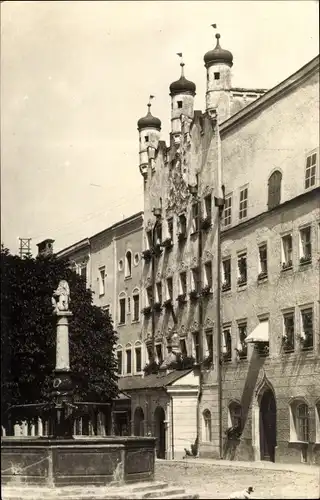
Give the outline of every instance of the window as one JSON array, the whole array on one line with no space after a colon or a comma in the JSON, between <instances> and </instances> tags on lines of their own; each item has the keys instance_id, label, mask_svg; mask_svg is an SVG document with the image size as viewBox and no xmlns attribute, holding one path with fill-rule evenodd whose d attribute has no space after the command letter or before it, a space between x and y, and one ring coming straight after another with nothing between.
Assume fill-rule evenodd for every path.
<instances>
[{"instance_id":1,"label":"window","mask_svg":"<svg viewBox=\"0 0 320 500\"><path fill-rule=\"evenodd\" d=\"M118 265L119 272L120 271L124 270L123 269L123 261L124 260L120 259Z\"/></svg>"},{"instance_id":2,"label":"window","mask_svg":"<svg viewBox=\"0 0 320 500\"><path fill-rule=\"evenodd\" d=\"M232 221L232 195L229 195L225 197L225 202L223 216L223 225L226 227L230 225Z\"/></svg>"},{"instance_id":3,"label":"window","mask_svg":"<svg viewBox=\"0 0 320 500\"><path fill-rule=\"evenodd\" d=\"M207 409L206 408L203 412L203 424L204 430L203 441L207 442L211 442L212 440L212 431L211 412Z\"/></svg>"},{"instance_id":4,"label":"window","mask_svg":"<svg viewBox=\"0 0 320 500\"><path fill-rule=\"evenodd\" d=\"M258 279L262 279L266 277L267 277L268 273L267 260L267 246L268 245L264 244L259 246L259 272Z\"/></svg>"},{"instance_id":5,"label":"window","mask_svg":"<svg viewBox=\"0 0 320 500\"><path fill-rule=\"evenodd\" d=\"M283 350L286 352L292 352L294 349L295 342L294 323L294 311L286 313L283 316L283 329L284 327L283 336Z\"/></svg>"},{"instance_id":6,"label":"window","mask_svg":"<svg viewBox=\"0 0 320 500\"><path fill-rule=\"evenodd\" d=\"M282 269L285 270L291 268L292 268L292 235L290 234L286 234L288 235L283 236L281 240L281 247Z\"/></svg>"},{"instance_id":7,"label":"window","mask_svg":"<svg viewBox=\"0 0 320 500\"><path fill-rule=\"evenodd\" d=\"M135 371L136 373L140 373L142 370L142 348L140 343L136 343L135 348Z\"/></svg>"},{"instance_id":8,"label":"window","mask_svg":"<svg viewBox=\"0 0 320 500\"><path fill-rule=\"evenodd\" d=\"M192 334L193 346L193 354L197 363L201 362L200 361L200 337L199 332L196 332Z\"/></svg>"},{"instance_id":9,"label":"window","mask_svg":"<svg viewBox=\"0 0 320 500\"><path fill-rule=\"evenodd\" d=\"M160 343L155 345L156 351L156 355L158 364L161 365L163 362L163 357L162 344Z\"/></svg>"},{"instance_id":10,"label":"window","mask_svg":"<svg viewBox=\"0 0 320 500\"><path fill-rule=\"evenodd\" d=\"M196 291L197 291L198 293L200 284L199 281L199 271L198 267L191 269L191 290Z\"/></svg>"},{"instance_id":11,"label":"window","mask_svg":"<svg viewBox=\"0 0 320 500\"><path fill-rule=\"evenodd\" d=\"M105 267L103 267L99 269L99 296L101 296L105 294Z\"/></svg>"},{"instance_id":12,"label":"window","mask_svg":"<svg viewBox=\"0 0 320 500\"><path fill-rule=\"evenodd\" d=\"M173 241L173 218L171 218L167 220L168 237Z\"/></svg>"},{"instance_id":13,"label":"window","mask_svg":"<svg viewBox=\"0 0 320 500\"><path fill-rule=\"evenodd\" d=\"M225 327L223 328L222 349L223 357L224 361L231 361L232 355L232 349L231 332L231 328L229 327Z\"/></svg>"},{"instance_id":14,"label":"window","mask_svg":"<svg viewBox=\"0 0 320 500\"><path fill-rule=\"evenodd\" d=\"M132 256L131 251L127 251L126 253L125 266L125 277L127 278L131 277L132 269Z\"/></svg>"},{"instance_id":15,"label":"window","mask_svg":"<svg viewBox=\"0 0 320 500\"><path fill-rule=\"evenodd\" d=\"M208 288L212 289L212 265L211 261L204 264L204 276L205 286L209 287Z\"/></svg>"},{"instance_id":16,"label":"window","mask_svg":"<svg viewBox=\"0 0 320 500\"><path fill-rule=\"evenodd\" d=\"M204 198L204 207L205 217L211 220L212 216L212 198L211 193Z\"/></svg>"},{"instance_id":17,"label":"window","mask_svg":"<svg viewBox=\"0 0 320 500\"><path fill-rule=\"evenodd\" d=\"M149 137L147 134L145 137L145 142L149 142Z\"/></svg>"},{"instance_id":18,"label":"window","mask_svg":"<svg viewBox=\"0 0 320 500\"><path fill-rule=\"evenodd\" d=\"M243 253L238 255L238 285L241 286L246 285L247 281L247 257L246 253Z\"/></svg>"},{"instance_id":19,"label":"window","mask_svg":"<svg viewBox=\"0 0 320 500\"><path fill-rule=\"evenodd\" d=\"M177 101L177 106L180 110L182 107L182 103L183 105L182 101Z\"/></svg>"},{"instance_id":20,"label":"window","mask_svg":"<svg viewBox=\"0 0 320 500\"><path fill-rule=\"evenodd\" d=\"M307 157L306 163L305 180L305 189L307 189L315 185L316 175L317 154L313 153Z\"/></svg>"},{"instance_id":21,"label":"window","mask_svg":"<svg viewBox=\"0 0 320 500\"><path fill-rule=\"evenodd\" d=\"M316 440L315 438L316 443L320 443L320 402L317 402L315 408L315 412L316 430Z\"/></svg>"},{"instance_id":22,"label":"window","mask_svg":"<svg viewBox=\"0 0 320 500\"><path fill-rule=\"evenodd\" d=\"M156 245L160 245L162 241L162 224L158 222L155 228L155 243Z\"/></svg>"},{"instance_id":23,"label":"window","mask_svg":"<svg viewBox=\"0 0 320 500\"><path fill-rule=\"evenodd\" d=\"M313 347L313 312L312 308L306 308L301 311L301 346L303 350L305 349L309 349Z\"/></svg>"},{"instance_id":24,"label":"window","mask_svg":"<svg viewBox=\"0 0 320 500\"><path fill-rule=\"evenodd\" d=\"M173 296L173 281L172 277L168 277L166 281L166 300L172 300Z\"/></svg>"},{"instance_id":25,"label":"window","mask_svg":"<svg viewBox=\"0 0 320 500\"><path fill-rule=\"evenodd\" d=\"M220 78L220 72L214 72L214 78L215 80L219 80Z\"/></svg>"},{"instance_id":26,"label":"window","mask_svg":"<svg viewBox=\"0 0 320 500\"><path fill-rule=\"evenodd\" d=\"M187 277L186 272L181 272L179 276L179 295L182 295L187 293Z\"/></svg>"},{"instance_id":27,"label":"window","mask_svg":"<svg viewBox=\"0 0 320 500\"><path fill-rule=\"evenodd\" d=\"M206 332L206 355L212 358L213 358L213 334L212 330Z\"/></svg>"},{"instance_id":28,"label":"window","mask_svg":"<svg viewBox=\"0 0 320 500\"><path fill-rule=\"evenodd\" d=\"M268 208L269 210L280 204L281 198L281 187L282 175L280 171L276 171L272 173L273 174L269 177L268 186Z\"/></svg>"},{"instance_id":29,"label":"window","mask_svg":"<svg viewBox=\"0 0 320 500\"><path fill-rule=\"evenodd\" d=\"M305 403L301 403L297 406L296 411L296 429L297 437L298 441L308 442L309 440L309 422L308 407Z\"/></svg>"},{"instance_id":30,"label":"window","mask_svg":"<svg viewBox=\"0 0 320 500\"><path fill-rule=\"evenodd\" d=\"M134 258L134 265L136 266L138 265L140 261L140 257L139 253L135 253Z\"/></svg>"},{"instance_id":31,"label":"window","mask_svg":"<svg viewBox=\"0 0 320 500\"><path fill-rule=\"evenodd\" d=\"M222 261L222 272L223 278L222 287L222 291L226 291L231 289L231 258L227 258Z\"/></svg>"},{"instance_id":32,"label":"window","mask_svg":"<svg viewBox=\"0 0 320 500\"><path fill-rule=\"evenodd\" d=\"M85 264L81 266L80 275L84 280L86 284L87 276L87 265Z\"/></svg>"},{"instance_id":33,"label":"window","mask_svg":"<svg viewBox=\"0 0 320 500\"><path fill-rule=\"evenodd\" d=\"M124 296L119 298L119 324L125 324L126 316L126 299Z\"/></svg>"},{"instance_id":34,"label":"window","mask_svg":"<svg viewBox=\"0 0 320 500\"><path fill-rule=\"evenodd\" d=\"M186 236L186 218L184 214L182 214L179 216L178 225L178 237L180 240L185 238Z\"/></svg>"},{"instance_id":35,"label":"window","mask_svg":"<svg viewBox=\"0 0 320 500\"><path fill-rule=\"evenodd\" d=\"M148 249L152 248L153 244L152 239L152 232L153 231L149 230L147 231L146 232L147 247Z\"/></svg>"},{"instance_id":36,"label":"window","mask_svg":"<svg viewBox=\"0 0 320 500\"><path fill-rule=\"evenodd\" d=\"M130 344L126 346L126 374L131 374L132 370L132 349Z\"/></svg>"},{"instance_id":37,"label":"window","mask_svg":"<svg viewBox=\"0 0 320 500\"><path fill-rule=\"evenodd\" d=\"M133 321L139 321L140 307L140 298L139 293L138 291L134 291L133 294Z\"/></svg>"},{"instance_id":38,"label":"window","mask_svg":"<svg viewBox=\"0 0 320 500\"><path fill-rule=\"evenodd\" d=\"M229 404L228 411L228 427L238 428L240 432L242 428L242 408L240 404L236 402L232 402Z\"/></svg>"},{"instance_id":39,"label":"window","mask_svg":"<svg viewBox=\"0 0 320 500\"><path fill-rule=\"evenodd\" d=\"M239 219L243 219L247 217L248 199L248 188L246 187L240 191L240 195L239 212Z\"/></svg>"},{"instance_id":40,"label":"window","mask_svg":"<svg viewBox=\"0 0 320 500\"><path fill-rule=\"evenodd\" d=\"M156 302L162 304L162 284L161 282L157 282L156 285Z\"/></svg>"},{"instance_id":41,"label":"window","mask_svg":"<svg viewBox=\"0 0 320 500\"><path fill-rule=\"evenodd\" d=\"M240 322L242 323L238 323L238 341L237 352L239 359L246 359L247 357L247 345L245 342L245 340L247 336L247 323L245 322Z\"/></svg>"},{"instance_id":42,"label":"window","mask_svg":"<svg viewBox=\"0 0 320 500\"><path fill-rule=\"evenodd\" d=\"M192 216L192 225L191 223L192 229L192 233L194 233L198 231L199 227L198 208L198 204L196 203L195 202L192 206L191 212Z\"/></svg>"},{"instance_id":43,"label":"window","mask_svg":"<svg viewBox=\"0 0 320 500\"><path fill-rule=\"evenodd\" d=\"M111 308L110 304L105 304L107 305L102 306L102 310L104 311L109 315L111 315L110 308Z\"/></svg>"},{"instance_id":44,"label":"window","mask_svg":"<svg viewBox=\"0 0 320 500\"><path fill-rule=\"evenodd\" d=\"M122 373L122 347L118 347L117 350L117 371L118 375L121 375Z\"/></svg>"},{"instance_id":45,"label":"window","mask_svg":"<svg viewBox=\"0 0 320 500\"><path fill-rule=\"evenodd\" d=\"M150 286L146 288L146 303L147 307L151 307L152 306L153 298L152 287Z\"/></svg>"},{"instance_id":46,"label":"window","mask_svg":"<svg viewBox=\"0 0 320 500\"><path fill-rule=\"evenodd\" d=\"M187 356L187 352L186 339L182 338L179 342L180 342L180 351L183 357L186 357Z\"/></svg>"},{"instance_id":47,"label":"window","mask_svg":"<svg viewBox=\"0 0 320 500\"><path fill-rule=\"evenodd\" d=\"M311 237L311 225L300 230L299 233L300 239L299 237L300 260L300 264L310 263L311 261L312 256Z\"/></svg>"}]
</instances>

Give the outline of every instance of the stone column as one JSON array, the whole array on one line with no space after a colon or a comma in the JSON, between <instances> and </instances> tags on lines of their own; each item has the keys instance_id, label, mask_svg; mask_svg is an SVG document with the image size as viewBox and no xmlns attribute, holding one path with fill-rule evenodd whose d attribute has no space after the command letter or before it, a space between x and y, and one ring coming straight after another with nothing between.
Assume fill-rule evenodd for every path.
<instances>
[{"instance_id":1,"label":"stone column","mask_svg":"<svg viewBox=\"0 0 320 500\"><path fill-rule=\"evenodd\" d=\"M55 370L60 371L70 371L69 346L69 336L68 321L68 317L72 316L72 312L68 311L56 311L57 321L56 348L56 365Z\"/></svg>"}]
</instances>

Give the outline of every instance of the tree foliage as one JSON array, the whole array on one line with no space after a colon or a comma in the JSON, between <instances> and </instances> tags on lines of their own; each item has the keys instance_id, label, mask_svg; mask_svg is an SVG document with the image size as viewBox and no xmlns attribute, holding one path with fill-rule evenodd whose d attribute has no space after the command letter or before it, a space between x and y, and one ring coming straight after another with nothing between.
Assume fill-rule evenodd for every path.
<instances>
[{"instance_id":1,"label":"tree foliage","mask_svg":"<svg viewBox=\"0 0 320 500\"><path fill-rule=\"evenodd\" d=\"M107 402L118 395L116 368L117 364L114 355L114 348L117 339L109 313L93 305L93 298L91 290L87 290L84 279L68 268L68 262L58 259L54 256L33 258L29 257L23 258L13 255L1 246L1 370L2 422L5 423L6 411L10 405L44 402L49 399L53 372L55 365L56 341L56 318L52 313L51 296L61 279L67 279L70 289L70 309L74 315L69 320L70 366L74 375L79 399L85 401Z\"/></svg>"}]
</instances>

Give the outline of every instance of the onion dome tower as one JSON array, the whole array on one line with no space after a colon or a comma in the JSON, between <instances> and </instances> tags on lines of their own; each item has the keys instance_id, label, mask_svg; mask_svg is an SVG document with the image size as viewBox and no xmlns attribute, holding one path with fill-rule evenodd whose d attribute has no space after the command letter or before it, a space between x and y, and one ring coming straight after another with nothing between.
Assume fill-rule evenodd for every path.
<instances>
[{"instance_id":1,"label":"onion dome tower","mask_svg":"<svg viewBox=\"0 0 320 500\"><path fill-rule=\"evenodd\" d=\"M233 64L233 56L231 52L222 48L220 45L220 35L218 32L215 36L217 41L214 49L207 52L204 56L204 60L207 73L206 109L208 111L216 110L219 115L219 121L228 118L230 113L229 98L229 92L231 88L231 68Z\"/></svg>"},{"instance_id":2,"label":"onion dome tower","mask_svg":"<svg viewBox=\"0 0 320 500\"><path fill-rule=\"evenodd\" d=\"M196 85L192 82L186 79L184 75L184 64L181 60L180 67L181 65L181 77L170 85L171 107L171 131L174 137L180 136L181 132L181 115L184 115L192 119L194 112L194 97L196 94ZM177 55L182 58L182 53L178 53Z\"/></svg>"},{"instance_id":3,"label":"onion dome tower","mask_svg":"<svg viewBox=\"0 0 320 500\"><path fill-rule=\"evenodd\" d=\"M151 148L155 151L158 147L160 136L161 126L161 122L159 118L153 116L150 111L151 105L151 99L155 96L150 96L148 107L148 111L146 116L139 119L137 123L139 134L139 164L140 172L143 174L147 172L148 164L148 149Z\"/></svg>"}]
</instances>

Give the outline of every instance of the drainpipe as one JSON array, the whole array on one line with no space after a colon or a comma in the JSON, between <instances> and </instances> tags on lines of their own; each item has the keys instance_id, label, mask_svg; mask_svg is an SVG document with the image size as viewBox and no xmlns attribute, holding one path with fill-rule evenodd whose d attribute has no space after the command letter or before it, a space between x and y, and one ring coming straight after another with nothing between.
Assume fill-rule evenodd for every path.
<instances>
[{"instance_id":1,"label":"drainpipe","mask_svg":"<svg viewBox=\"0 0 320 500\"><path fill-rule=\"evenodd\" d=\"M173 406L173 398L174 397L170 396L171 410L171 444L172 450L171 452L172 460L174 460L174 422L173 417L174 419Z\"/></svg>"},{"instance_id":2,"label":"drainpipe","mask_svg":"<svg viewBox=\"0 0 320 500\"><path fill-rule=\"evenodd\" d=\"M201 429L201 404L203 388L203 377L202 368L201 364L203 360L203 305L201 297L199 297L198 302L198 312L199 334L199 388L197 400L197 436L198 442L197 457L199 454L199 445ZM197 174L197 182L196 186L190 186L189 189L192 195L197 198L198 216L198 271L199 269L198 282L197 286L198 292L201 288L202 282L202 252L203 248L201 224L202 214L202 207L201 200L199 197L199 174Z\"/></svg>"},{"instance_id":3,"label":"drainpipe","mask_svg":"<svg viewBox=\"0 0 320 500\"><path fill-rule=\"evenodd\" d=\"M218 121L216 123L217 144L218 154L218 181L221 188L222 197L215 197L215 205L217 208L217 268L217 288L216 309L217 331L216 343L217 355L218 402L219 424L219 453L220 459L223 459L223 444L222 421L222 356L221 339L222 335L221 328L221 219L223 211L225 198L225 190L223 185L221 185L222 174L221 169L221 145Z\"/></svg>"}]
</instances>

